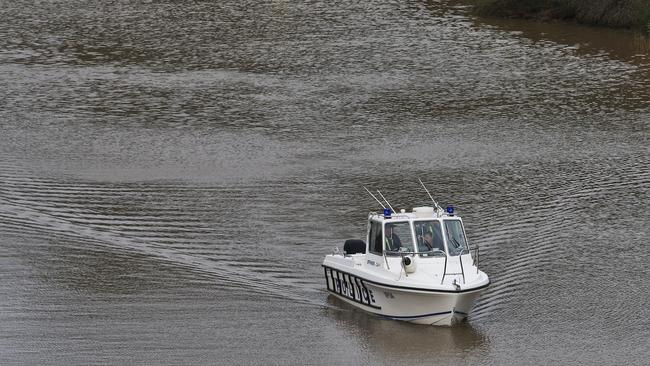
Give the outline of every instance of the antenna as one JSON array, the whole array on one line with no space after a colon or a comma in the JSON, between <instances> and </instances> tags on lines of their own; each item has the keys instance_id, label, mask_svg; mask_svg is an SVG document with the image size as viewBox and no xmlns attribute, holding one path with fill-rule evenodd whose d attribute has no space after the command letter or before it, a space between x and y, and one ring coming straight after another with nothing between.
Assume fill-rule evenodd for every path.
<instances>
[{"instance_id":1,"label":"antenna","mask_svg":"<svg viewBox=\"0 0 650 366\"><path fill-rule=\"evenodd\" d=\"M427 193L437 209L439 210L443 210L442 209L435 200L434 200L429 191L421 180L418 178L419 181L422 186Z\"/></svg>"},{"instance_id":2,"label":"antenna","mask_svg":"<svg viewBox=\"0 0 650 366\"><path fill-rule=\"evenodd\" d=\"M382 198L387 204L391 210L392 211L396 213L396 211L395 211L387 200L379 190L377 190L377 191Z\"/></svg>"},{"instance_id":3,"label":"antenna","mask_svg":"<svg viewBox=\"0 0 650 366\"><path fill-rule=\"evenodd\" d=\"M377 199L375 195L374 195L364 186L363 188L379 203L382 207L382 208L386 209L386 208L382 202Z\"/></svg>"}]
</instances>

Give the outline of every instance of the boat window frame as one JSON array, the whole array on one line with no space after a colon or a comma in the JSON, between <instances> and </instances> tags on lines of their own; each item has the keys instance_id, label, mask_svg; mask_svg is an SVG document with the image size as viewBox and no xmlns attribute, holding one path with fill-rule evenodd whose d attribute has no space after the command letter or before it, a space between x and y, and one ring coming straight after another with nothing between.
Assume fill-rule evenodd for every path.
<instances>
[{"instance_id":1,"label":"boat window frame","mask_svg":"<svg viewBox=\"0 0 650 366\"><path fill-rule=\"evenodd\" d=\"M368 253L369 253L381 256L383 255L383 225L381 221L371 220L369 225L368 232ZM376 247L376 233L373 233L373 226L378 227L380 234L380 243L382 243L379 248L380 250L379 252L375 251ZM373 234L375 236L373 239Z\"/></svg>"},{"instance_id":2,"label":"boat window frame","mask_svg":"<svg viewBox=\"0 0 650 366\"><path fill-rule=\"evenodd\" d=\"M383 253L387 256L399 256L403 253L416 253L416 244L414 235L413 220L398 220L394 221L384 221L382 227L382 246L384 251ZM404 252L388 250L386 247L385 226L388 224L396 225L394 224L401 224L403 223L407 223L409 227L410 239L411 247L411 251L404 251ZM400 236L400 241L404 244L403 240Z\"/></svg>"},{"instance_id":3,"label":"boat window frame","mask_svg":"<svg viewBox=\"0 0 650 366\"><path fill-rule=\"evenodd\" d=\"M470 254L469 246L469 242L463 222L460 218L444 218L442 225L444 225L444 233L443 233L445 244L447 250L447 254L454 257L459 256L466 254ZM457 254L452 254L449 249L448 236L448 230L446 224L449 221L454 221L459 222L461 227L463 236L464 236L465 248ZM466 251L466 253L462 252Z\"/></svg>"},{"instance_id":4,"label":"boat window frame","mask_svg":"<svg viewBox=\"0 0 650 366\"><path fill-rule=\"evenodd\" d=\"M446 238L445 232L443 230L443 226L444 224L441 219L435 218L420 218L418 219L414 219L412 222L413 237L415 240L416 247L418 245L417 240L417 234L415 230L416 223L423 222L437 222L439 226L440 234L442 240L443 250L444 256L449 254ZM431 251L420 253L420 257L431 258L443 256L441 254L435 255L436 251ZM433 255L429 255L430 252ZM418 251L419 253L419 246Z\"/></svg>"}]
</instances>

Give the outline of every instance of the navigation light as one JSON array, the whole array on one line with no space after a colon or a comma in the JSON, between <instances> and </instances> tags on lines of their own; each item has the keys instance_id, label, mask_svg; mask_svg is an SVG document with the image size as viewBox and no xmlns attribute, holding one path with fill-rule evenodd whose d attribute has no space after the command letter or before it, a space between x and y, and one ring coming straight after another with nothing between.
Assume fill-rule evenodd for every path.
<instances>
[{"instance_id":1,"label":"navigation light","mask_svg":"<svg viewBox=\"0 0 650 366\"><path fill-rule=\"evenodd\" d=\"M384 208L384 218L391 218L391 214L392 212L390 208Z\"/></svg>"}]
</instances>

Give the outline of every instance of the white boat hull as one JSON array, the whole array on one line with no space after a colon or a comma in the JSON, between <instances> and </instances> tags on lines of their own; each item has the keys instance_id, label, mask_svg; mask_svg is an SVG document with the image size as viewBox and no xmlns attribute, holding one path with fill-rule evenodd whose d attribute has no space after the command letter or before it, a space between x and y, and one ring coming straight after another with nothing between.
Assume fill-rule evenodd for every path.
<instances>
[{"instance_id":1,"label":"white boat hull","mask_svg":"<svg viewBox=\"0 0 650 366\"><path fill-rule=\"evenodd\" d=\"M429 325L453 325L464 320L483 290L489 285L489 281L474 288L467 288L455 291L451 290L420 289L388 284L384 284L368 280L343 270L324 265L328 291L344 301L371 313L391 319Z\"/></svg>"}]
</instances>

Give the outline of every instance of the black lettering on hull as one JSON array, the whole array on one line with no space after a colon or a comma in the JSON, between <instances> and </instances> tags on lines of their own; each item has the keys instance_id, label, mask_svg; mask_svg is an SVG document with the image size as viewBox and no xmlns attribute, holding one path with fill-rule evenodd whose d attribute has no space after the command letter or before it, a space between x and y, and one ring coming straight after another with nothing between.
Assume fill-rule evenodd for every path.
<instances>
[{"instance_id":1,"label":"black lettering on hull","mask_svg":"<svg viewBox=\"0 0 650 366\"><path fill-rule=\"evenodd\" d=\"M325 279L328 291L332 292L358 303L377 309L381 309L382 308L375 303L375 298L372 290L368 289L365 284L364 280L351 274L334 269L333 268L324 266Z\"/></svg>"}]
</instances>

